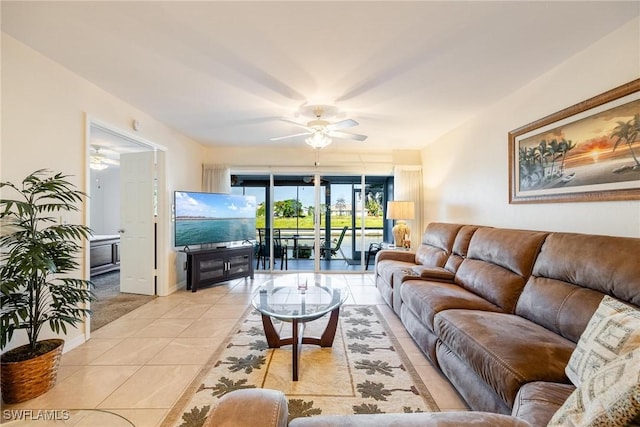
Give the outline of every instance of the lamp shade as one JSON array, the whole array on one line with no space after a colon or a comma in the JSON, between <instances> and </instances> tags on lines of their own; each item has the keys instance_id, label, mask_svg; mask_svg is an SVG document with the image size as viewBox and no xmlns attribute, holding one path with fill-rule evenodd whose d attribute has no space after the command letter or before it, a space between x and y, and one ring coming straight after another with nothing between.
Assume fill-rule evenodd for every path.
<instances>
[{"instance_id":1,"label":"lamp shade","mask_svg":"<svg viewBox=\"0 0 640 427\"><path fill-rule=\"evenodd\" d=\"M387 219L398 220L414 220L415 210L414 202L410 201L388 201L387 204L387 213L386 215Z\"/></svg>"}]
</instances>

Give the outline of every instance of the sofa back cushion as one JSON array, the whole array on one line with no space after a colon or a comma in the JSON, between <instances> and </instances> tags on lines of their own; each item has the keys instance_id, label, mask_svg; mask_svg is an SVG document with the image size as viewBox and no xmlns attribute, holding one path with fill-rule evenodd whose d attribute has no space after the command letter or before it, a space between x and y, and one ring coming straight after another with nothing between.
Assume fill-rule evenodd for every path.
<instances>
[{"instance_id":1,"label":"sofa back cushion","mask_svg":"<svg viewBox=\"0 0 640 427\"><path fill-rule=\"evenodd\" d=\"M455 276L455 282L466 289L480 296L498 306L506 313L513 313L518 298L531 272L536 257L547 233L522 230L498 229L481 227L476 230L471 239L468 251L467 258L463 260Z\"/></svg>"},{"instance_id":2,"label":"sofa back cushion","mask_svg":"<svg viewBox=\"0 0 640 427\"><path fill-rule=\"evenodd\" d=\"M422 237L422 242L416 251L415 260L416 264L423 265L429 267L443 267L445 264L454 244L455 238L462 226L461 224L439 223L436 222L428 224Z\"/></svg>"},{"instance_id":3,"label":"sofa back cushion","mask_svg":"<svg viewBox=\"0 0 640 427\"><path fill-rule=\"evenodd\" d=\"M516 313L553 331L572 341L577 342L604 295L609 295L636 306L640 306L640 239L632 238L566 233L551 233L546 239L537 258L531 277L525 287L516 308Z\"/></svg>"},{"instance_id":4,"label":"sofa back cushion","mask_svg":"<svg viewBox=\"0 0 640 427\"><path fill-rule=\"evenodd\" d=\"M527 283L519 300L516 307L516 314L534 322L574 342L578 340L586 325L602 299L603 295L596 291L559 280L532 276Z\"/></svg>"},{"instance_id":5,"label":"sofa back cushion","mask_svg":"<svg viewBox=\"0 0 640 427\"><path fill-rule=\"evenodd\" d=\"M445 264L444 268L453 273L456 273L463 260L467 257L469 247L472 236L479 227L474 225L465 225L458 231L452 249L452 251Z\"/></svg>"}]
</instances>

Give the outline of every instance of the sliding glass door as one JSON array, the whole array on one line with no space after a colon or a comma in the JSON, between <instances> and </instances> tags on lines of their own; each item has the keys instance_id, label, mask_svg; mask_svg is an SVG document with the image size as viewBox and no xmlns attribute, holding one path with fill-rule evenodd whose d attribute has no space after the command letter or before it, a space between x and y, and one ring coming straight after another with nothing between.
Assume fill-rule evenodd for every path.
<instances>
[{"instance_id":1,"label":"sliding glass door","mask_svg":"<svg viewBox=\"0 0 640 427\"><path fill-rule=\"evenodd\" d=\"M383 207L390 189L392 177L384 176L297 174L277 175L233 175L232 193L254 195L257 201L255 254L257 270L283 271L364 271L367 267L367 256L370 244L383 241L385 222L383 218Z\"/></svg>"},{"instance_id":2,"label":"sliding glass door","mask_svg":"<svg viewBox=\"0 0 640 427\"><path fill-rule=\"evenodd\" d=\"M390 177L373 177L357 175L352 176L340 175L322 176L327 195L325 202L325 218L321 228L329 239L325 239L330 248L320 265L320 270L332 270L359 271L366 269L367 255L371 243L383 241L383 207L386 200L386 185Z\"/></svg>"},{"instance_id":3,"label":"sliding glass door","mask_svg":"<svg viewBox=\"0 0 640 427\"><path fill-rule=\"evenodd\" d=\"M314 271L315 247L315 223L314 219L315 211L315 195L313 176L285 175L275 175L273 181L273 192L274 196L273 211L273 219L274 229L279 230L281 240L288 257L288 270Z\"/></svg>"}]
</instances>

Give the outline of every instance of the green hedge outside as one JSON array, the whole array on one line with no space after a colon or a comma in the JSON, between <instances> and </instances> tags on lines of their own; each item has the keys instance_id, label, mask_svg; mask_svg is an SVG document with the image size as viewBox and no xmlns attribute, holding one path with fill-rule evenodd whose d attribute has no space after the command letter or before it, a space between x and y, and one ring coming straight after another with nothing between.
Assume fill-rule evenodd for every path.
<instances>
[{"instance_id":1,"label":"green hedge outside","mask_svg":"<svg viewBox=\"0 0 640 427\"><path fill-rule=\"evenodd\" d=\"M278 217L274 218L274 228L287 229L313 229L313 218L310 216L297 218L293 217ZM331 216L331 225L332 229L338 228L339 229L345 226L351 227L352 219L350 216ZM369 216L365 218L365 228L383 228L383 217L379 216L373 217ZM265 216L258 216L256 219L256 228L265 228ZM359 220L357 220L355 225L359 228L361 224Z\"/></svg>"}]
</instances>

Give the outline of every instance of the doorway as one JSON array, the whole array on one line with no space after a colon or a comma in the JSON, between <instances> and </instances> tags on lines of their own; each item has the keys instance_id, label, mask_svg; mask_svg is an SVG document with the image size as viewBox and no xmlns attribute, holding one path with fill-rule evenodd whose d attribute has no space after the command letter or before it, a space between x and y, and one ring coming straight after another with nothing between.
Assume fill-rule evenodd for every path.
<instances>
[{"instance_id":1,"label":"doorway","mask_svg":"<svg viewBox=\"0 0 640 427\"><path fill-rule=\"evenodd\" d=\"M98 298L92 305L93 317L100 326L142 305L157 294L158 284L157 228L158 222L158 196L164 193L158 186L164 172L164 154L159 146L94 120L88 120L88 170L89 182L87 193L89 197L88 224L93 231L89 251L90 277L95 285L94 290ZM95 329L92 321L91 330Z\"/></svg>"}]
</instances>

